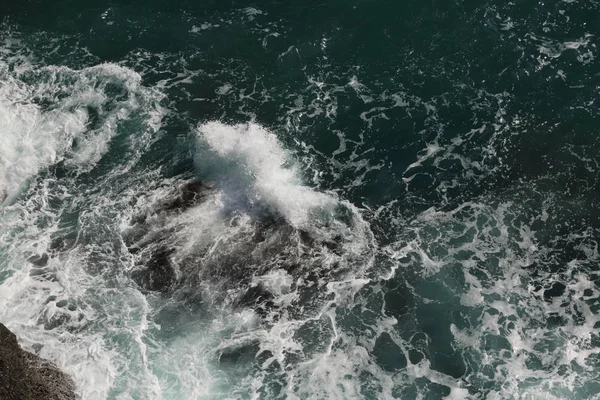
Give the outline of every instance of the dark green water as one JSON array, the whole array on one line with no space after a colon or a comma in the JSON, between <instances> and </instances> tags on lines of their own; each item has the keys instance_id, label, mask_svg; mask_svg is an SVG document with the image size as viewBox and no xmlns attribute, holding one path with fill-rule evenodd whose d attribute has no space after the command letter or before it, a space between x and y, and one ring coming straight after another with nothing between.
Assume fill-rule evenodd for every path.
<instances>
[{"instance_id":1,"label":"dark green water","mask_svg":"<svg viewBox=\"0 0 600 400\"><path fill-rule=\"evenodd\" d=\"M600 5L593 1L302 1L4 1L0 5L0 308L0 320L18 334L24 346L57 363L73 376L84 399L600 399L600 288L598 240L600 233L599 63ZM191 182L203 182L196 198L184 198Z\"/></svg>"}]
</instances>

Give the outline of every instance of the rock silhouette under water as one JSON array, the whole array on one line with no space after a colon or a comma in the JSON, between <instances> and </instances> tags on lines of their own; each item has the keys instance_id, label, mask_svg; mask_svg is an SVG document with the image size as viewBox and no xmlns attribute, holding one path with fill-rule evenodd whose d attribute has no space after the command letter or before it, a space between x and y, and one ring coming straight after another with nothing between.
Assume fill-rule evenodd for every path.
<instances>
[{"instance_id":1,"label":"rock silhouette under water","mask_svg":"<svg viewBox=\"0 0 600 400\"><path fill-rule=\"evenodd\" d=\"M0 399L5 400L74 400L78 398L74 392L75 386L70 377L61 371L53 364L33 354L23 350L18 344L16 336L0 322Z\"/></svg>"}]
</instances>

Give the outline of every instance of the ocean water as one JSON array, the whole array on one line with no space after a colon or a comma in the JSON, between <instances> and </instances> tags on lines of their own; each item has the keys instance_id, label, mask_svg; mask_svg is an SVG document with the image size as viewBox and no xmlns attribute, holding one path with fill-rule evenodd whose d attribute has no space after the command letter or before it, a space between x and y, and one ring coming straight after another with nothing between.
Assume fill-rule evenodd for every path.
<instances>
[{"instance_id":1,"label":"ocean water","mask_svg":"<svg viewBox=\"0 0 600 400\"><path fill-rule=\"evenodd\" d=\"M536 1L451 1L325 0L321 1L2 0L0 8L0 320L18 335L24 347L55 363L72 376L83 400L319 399L600 399L600 67L599 63L600 4L591 0Z\"/></svg>"}]
</instances>

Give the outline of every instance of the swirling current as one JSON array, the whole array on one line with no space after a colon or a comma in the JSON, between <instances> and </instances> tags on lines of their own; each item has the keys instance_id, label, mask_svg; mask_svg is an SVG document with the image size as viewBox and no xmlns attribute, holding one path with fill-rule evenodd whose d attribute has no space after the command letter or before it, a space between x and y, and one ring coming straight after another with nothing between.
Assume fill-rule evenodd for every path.
<instances>
[{"instance_id":1,"label":"swirling current","mask_svg":"<svg viewBox=\"0 0 600 400\"><path fill-rule=\"evenodd\" d=\"M530 1L455 1L325 0L321 1L5 0L0 4L0 321L16 333L25 348L55 363L72 377L83 400L314 399L600 399L600 121L598 49L600 6L596 0Z\"/></svg>"}]
</instances>

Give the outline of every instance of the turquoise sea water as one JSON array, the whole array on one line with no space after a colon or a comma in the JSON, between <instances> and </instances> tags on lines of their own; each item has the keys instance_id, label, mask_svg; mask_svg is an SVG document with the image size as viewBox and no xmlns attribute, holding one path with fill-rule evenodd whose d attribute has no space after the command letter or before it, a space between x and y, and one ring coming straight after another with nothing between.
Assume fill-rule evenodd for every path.
<instances>
[{"instance_id":1,"label":"turquoise sea water","mask_svg":"<svg viewBox=\"0 0 600 400\"><path fill-rule=\"evenodd\" d=\"M0 321L17 333L24 347L56 363L75 378L82 399L600 399L599 174L600 170L598 37L600 29L600 4L594 1L275 1L134 1L4 0L0 10Z\"/></svg>"}]
</instances>

